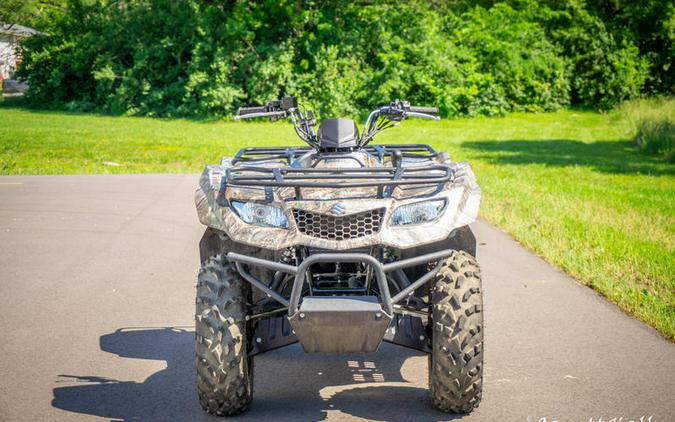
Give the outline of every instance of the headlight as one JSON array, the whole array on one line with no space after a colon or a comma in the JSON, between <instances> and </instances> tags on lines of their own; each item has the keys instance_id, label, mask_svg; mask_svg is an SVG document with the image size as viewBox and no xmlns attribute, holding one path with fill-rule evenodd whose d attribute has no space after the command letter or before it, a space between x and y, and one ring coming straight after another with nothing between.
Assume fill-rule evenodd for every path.
<instances>
[{"instance_id":1,"label":"headlight","mask_svg":"<svg viewBox=\"0 0 675 422\"><path fill-rule=\"evenodd\" d=\"M445 207L446 203L445 199L441 199L402 205L395 209L390 219L390 225L408 225L424 223L432 221L437 218Z\"/></svg>"},{"instance_id":2,"label":"headlight","mask_svg":"<svg viewBox=\"0 0 675 422\"><path fill-rule=\"evenodd\" d=\"M246 223L272 227L288 228L288 220L281 208L251 202L231 201L231 204L238 216Z\"/></svg>"}]
</instances>

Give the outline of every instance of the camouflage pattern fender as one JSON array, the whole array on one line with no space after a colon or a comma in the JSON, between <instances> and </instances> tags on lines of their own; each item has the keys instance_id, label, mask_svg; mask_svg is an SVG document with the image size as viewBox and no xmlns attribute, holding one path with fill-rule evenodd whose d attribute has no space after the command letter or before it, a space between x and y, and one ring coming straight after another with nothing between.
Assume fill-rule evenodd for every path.
<instances>
[{"instance_id":1,"label":"camouflage pattern fender","mask_svg":"<svg viewBox=\"0 0 675 422\"><path fill-rule=\"evenodd\" d=\"M262 188L225 186L223 182L226 169L232 167L230 159L225 158L220 165L207 165L201 176L199 186L195 194L195 201L200 222L207 226L224 232L236 242L273 250L301 245L330 250L346 250L375 245L381 245L403 249L431 243L445 239L456 229L467 225L476 220L482 194L470 165L465 162L454 163L447 159L437 161L450 167L453 171L453 178L439 191L426 187L404 190L397 187L389 198L372 197L366 189L346 189L324 188L307 189L302 200L296 200L290 188L276 188L271 199ZM386 209L381 229L378 233L350 239L334 240L309 236L300 232L293 218L293 208L329 216L331 210L338 202L344 210L344 215L347 216L378 208ZM289 228L263 227L246 223L240 219L228 204L233 199L265 203L282 209L289 221ZM407 226L394 226L389 224L391 215L397 207L407 204L442 198L446 200L446 205L440 216L432 222ZM360 192L362 197L354 199L343 199L356 197ZM282 163L273 163L276 167Z\"/></svg>"}]
</instances>

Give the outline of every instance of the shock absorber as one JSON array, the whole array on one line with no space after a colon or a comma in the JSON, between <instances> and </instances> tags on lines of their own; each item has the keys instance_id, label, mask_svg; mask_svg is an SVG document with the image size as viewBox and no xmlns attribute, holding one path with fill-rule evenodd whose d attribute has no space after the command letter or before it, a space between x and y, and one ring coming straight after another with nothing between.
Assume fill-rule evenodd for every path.
<instances>
[{"instance_id":1,"label":"shock absorber","mask_svg":"<svg viewBox=\"0 0 675 422\"><path fill-rule=\"evenodd\" d=\"M278 291L281 284L288 276L288 274L278 271L274 275L270 287L273 291ZM286 264L292 264L295 257L295 252L293 248L287 248L282 251L279 261Z\"/></svg>"}]
</instances>

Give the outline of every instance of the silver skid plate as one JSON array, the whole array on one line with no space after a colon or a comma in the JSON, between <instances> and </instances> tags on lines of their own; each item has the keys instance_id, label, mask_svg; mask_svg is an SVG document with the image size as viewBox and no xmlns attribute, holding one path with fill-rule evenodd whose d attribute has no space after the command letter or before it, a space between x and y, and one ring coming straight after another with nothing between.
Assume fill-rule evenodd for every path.
<instances>
[{"instance_id":1,"label":"silver skid plate","mask_svg":"<svg viewBox=\"0 0 675 422\"><path fill-rule=\"evenodd\" d=\"M385 313L376 296L340 296L336 297L304 297L298 311L289 318L295 333L306 352L311 353L318 352L341 353L364 352L375 352L392 320L392 316Z\"/></svg>"}]
</instances>

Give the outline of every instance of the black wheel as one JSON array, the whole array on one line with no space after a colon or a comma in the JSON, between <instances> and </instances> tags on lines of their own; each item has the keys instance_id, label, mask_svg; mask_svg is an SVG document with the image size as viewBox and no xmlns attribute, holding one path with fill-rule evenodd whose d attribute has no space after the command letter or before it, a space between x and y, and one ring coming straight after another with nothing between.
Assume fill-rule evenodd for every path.
<instances>
[{"instance_id":1,"label":"black wheel","mask_svg":"<svg viewBox=\"0 0 675 422\"><path fill-rule=\"evenodd\" d=\"M252 399L253 387L253 359L247 356L249 340L249 325L246 321L246 302L249 292L248 284L241 278L233 265L223 262L223 255L217 254L204 258L198 278L196 301L196 328L195 333L197 384L200 403L208 413L221 416L238 415L247 409Z\"/></svg>"},{"instance_id":2,"label":"black wheel","mask_svg":"<svg viewBox=\"0 0 675 422\"><path fill-rule=\"evenodd\" d=\"M474 257L465 252L457 252L447 258L438 274L432 290L432 353L429 357L429 385L434 407L444 412L461 413L468 413L478 406L481 400L482 392L483 358L483 322L481 277L479 267Z\"/></svg>"}]
</instances>

